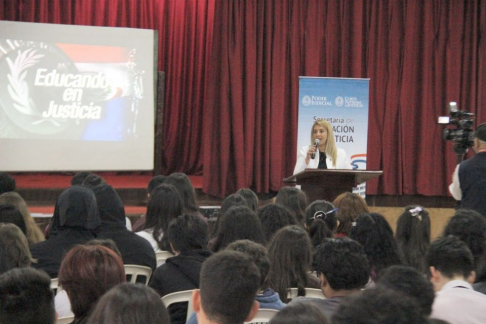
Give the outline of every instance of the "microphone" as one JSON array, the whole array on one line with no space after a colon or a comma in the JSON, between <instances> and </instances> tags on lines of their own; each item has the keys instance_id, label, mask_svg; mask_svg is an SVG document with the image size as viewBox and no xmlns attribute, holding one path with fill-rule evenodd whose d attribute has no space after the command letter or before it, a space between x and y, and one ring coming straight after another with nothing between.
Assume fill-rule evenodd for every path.
<instances>
[{"instance_id":1,"label":"microphone","mask_svg":"<svg viewBox=\"0 0 486 324\"><path fill-rule=\"evenodd\" d=\"M314 145L317 150L318 147L318 143L319 145L320 141L319 139L315 139L314 141ZM315 157L315 152L311 154L311 158L314 159Z\"/></svg>"}]
</instances>

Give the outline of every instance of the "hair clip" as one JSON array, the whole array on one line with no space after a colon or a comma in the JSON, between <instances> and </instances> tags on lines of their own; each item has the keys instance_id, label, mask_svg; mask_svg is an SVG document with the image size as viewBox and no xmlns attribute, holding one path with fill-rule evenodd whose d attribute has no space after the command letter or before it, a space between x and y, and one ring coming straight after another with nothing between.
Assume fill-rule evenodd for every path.
<instances>
[{"instance_id":1,"label":"hair clip","mask_svg":"<svg viewBox=\"0 0 486 324\"><path fill-rule=\"evenodd\" d=\"M417 217L421 222L422 218L420 214L423 210L420 206L418 206L414 208L409 210L410 214L411 212L412 217Z\"/></svg>"},{"instance_id":2,"label":"hair clip","mask_svg":"<svg viewBox=\"0 0 486 324\"><path fill-rule=\"evenodd\" d=\"M355 227L357 226L357 222L352 222L352 226Z\"/></svg>"},{"instance_id":3,"label":"hair clip","mask_svg":"<svg viewBox=\"0 0 486 324\"><path fill-rule=\"evenodd\" d=\"M321 218L326 219L327 215L331 213L335 212L339 209L337 208L335 208L327 212L322 211L318 211L313 215L312 219L315 220L318 218Z\"/></svg>"}]
</instances>

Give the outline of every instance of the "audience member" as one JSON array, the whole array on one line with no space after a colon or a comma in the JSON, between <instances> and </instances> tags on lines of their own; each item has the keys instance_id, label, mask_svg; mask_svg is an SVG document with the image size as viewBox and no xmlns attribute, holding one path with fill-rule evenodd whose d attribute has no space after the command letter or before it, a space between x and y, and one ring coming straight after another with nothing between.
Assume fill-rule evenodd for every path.
<instances>
[{"instance_id":1,"label":"audience member","mask_svg":"<svg viewBox=\"0 0 486 324\"><path fill-rule=\"evenodd\" d=\"M269 322L269 324L293 324L297 323L314 324L331 324L327 318L318 308L318 307L312 304L299 303L294 305L291 304L286 307L277 313Z\"/></svg>"},{"instance_id":2,"label":"audience member","mask_svg":"<svg viewBox=\"0 0 486 324\"><path fill-rule=\"evenodd\" d=\"M214 244L210 246L211 251L216 252L224 249L231 243L237 240L248 239L261 244L265 244L265 239L260 222L256 215L246 206L233 206L222 216L220 228L219 226L218 233L214 241Z\"/></svg>"},{"instance_id":3,"label":"audience member","mask_svg":"<svg viewBox=\"0 0 486 324\"><path fill-rule=\"evenodd\" d=\"M30 268L16 268L5 273L0 276L0 323L4 324L55 324L54 298L52 289L50 288L51 280L44 272Z\"/></svg>"},{"instance_id":4,"label":"audience member","mask_svg":"<svg viewBox=\"0 0 486 324\"><path fill-rule=\"evenodd\" d=\"M155 176L149 181L147 189L147 199L150 200L151 194L152 191L157 187L162 184L163 184L167 177L166 177L162 175L159 175ZM146 215L144 215L138 219L133 226L133 232L138 232L143 230L145 225L146 217Z\"/></svg>"},{"instance_id":5,"label":"audience member","mask_svg":"<svg viewBox=\"0 0 486 324\"><path fill-rule=\"evenodd\" d=\"M410 297L414 298L419 305L423 315L427 317L431 314L432 309L432 305L434 301L434 290L432 285L417 269L407 266L391 266L383 271L377 283L377 286L398 291L403 293Z\"/></svg>"},{"instance_id":6,"label":"audience member","mask_svg":"<svg viewBox=\"0 0 486 324\"><path fill-rule=\"evenodd\" d=\"M25 236L27 232L27 230L26 225L23 216L20 211L14 205L8 204L3 204L1 205L0 206L0 223L8 223L16 225L23 232Z\"/></svg>"},{"instance_id":7,"label":"audience member","mask_svg":"<svg viewBox=\"0 0 486 324\"><path fill-rule=\"evenodd\" d=\"M359 215L352 226L349 236L352 239L360 243L363 247L370 263L371 269L371 278L374 282L379 276L381 271L392 265L401 265L401 260L397 245L391 228L386 220L382 215L374 213Z\"/></svg>"},{"instance_id":8,"label":"audience member","mask_svg":"<svg viewBox=\"0 0 486 324\"><path fill-rule=\"evenodd\" d=\"M17 268L30 267L33 260L29 248L28 244L27 239L20 229L16 225L12 224L0 224L0 241L7 254L8 259L8 263L11 268Z\"/></svg>"},{"instance_id":9,"label":"audience member","mask_svg":"<svg viewBox=\"0 0 486 324\"><path fill-rule=\"evenodd\" d=\"M89 174L84 178L82 182L82 186L92 189L97 186L101 185L105 185L107 184L105 180L102 177L95 174Z\"/></svg>"},{"instance_id":10,"label":"audience member","mask_svg":"<svg viewBox=\"0 0 486 324\"><path fill-rule=\"evenodd\" d=\"M316 260L316 269L321 281L321 290L327 299L300 297L295 298L289 305L304 304L315 304L329 320L341 302L350 296L358 292L368 283L370 275L370 266L362 246L358 243L348 238L338 238L334 239L329 239L319 246L315 254Z\"/></svg>"},{"instance_id":11,"label":"audience member","mask_svg":"<svg viewBox=\"0 0 486 324\"><path fill-rule=\"evenodd\" d=\"M268 253L270 261L270 268L266 286L273 289L279 294L280 298L284 303L288 303L288 289L296 287L298 291L297 296L305 296L305 288L320 288L321 284L318 278L308 273L312 260L312 248L310 240L305 230L299 226L294 225L283 228L276 233L268 245Z\"/></svg>"},{"instance_id":12,"label":"audience member","mask_svg":"<svg viewBox=\"0 0 486 324\"><path fill-rule=\"evenodd\" d=\"M280 299L278 294L269 288L264 289L264 284L269 271L270 263L267 253L266 248L262 245L249 240L239 240L230 244L224 251L234 251L243 253L257 266L260 272L260 293L256 295L255 299L259 304L259 309L272 309L279 310L285 307L285 305ZM198 324L196 314L193 314L188 321L187 324Z\"/></svg>"},{"instance_id":13,"label":"audience member","mask_svg":"<svg viewBox=\"0 0 486 324\"><path fill-rule=\"evenodd\" d=\"M19 209L24 219L26 227L26 236L30 246L45 240L44 234L42 232L35 222L35 221L30 214L26 203L24 199L16 192L8 192L0 195L0 204L10 204L14 205L18 209Z\"/></svg>"},{"instance_id":14,"label":"audience member","mask_svg":"<svg viewBox=\"0 0 486 324\"><path fill-rule=\"evenodd\" d=\"M151 288L141 284L124 283L116 286L111 289L100 298L87 322L89 324L159 324L171 324L167 310L160 298Z\"/></svg>"},{"instance_id":15,"label":"audience member","mask_svg":"<svg viewBox=\"0 0 486 324\"><path fill-rule=\"evenodd\" d=\"M167 259L165 263L156 269L149 284L161 297L174 292L194 289L199 288L199 276L203 262L212 254L206 249L208 241L208 232L207 225L200 217L193 215L182 215L171 221L167 231L168 240L176 256ZM169 306L169 311L172 324L186 322L187 307L187 303L177 303Z\"/></svg>"},{"instance_id":16,"label":"audience member","mask_svg":"<svg viewBox=\"0 0 486 324\"><path fill-rule=\"evenodd\" d=\"M336 230L336 236L348 236L350 229L351 231L352 224L360 214L369 213L368 207L364 199L360 196L353 193L348 192L341 194L333 200L333 205L338 208L336 216L339 222L338 227Z\"/></svg>"},{"instance_id":17,"label":"audience member","mask_svg":"<svg viewBox=\"0 0 486 324\"><path fill-rule=\"evenodd\" d=\"M273 204L267 204L259 209L257 215L260 220L262 227L263 232L265 236L267 242L269 242L275 233L282 228L291 225L299 225L297 221L293 215L284 207L279 205Z\"/></svg>"},{"instance_id":18,"label":"audience member","mask_svg":"<svg viewBox=\"0 0 486 324\"><path fill-rule=\"evenodd\" d=\"M333 233L336 231L338 223L336 215L337 209L331 203L324 200L316 200L307 207L305 215L305 226L311 238L312 245L316 247L322 243L324 239L333 237Z\"/></svg>"},{"instance_id":19,"label":"audience member","mask_svg":"<svg viewBox=\"0 0 486 324\"><path fill-rule=\"evenodd\" d=\"M211 239L209 245L211 246L214 242L216 236L218 232L221 221L223 217L229 209L234 206L244 206L248 207L247 201L244 198L244 197L238 194L231 194L224 199L222 203L221 207L218 213L214 216L210 217L208 221Z\"/></svg>"},{"instance_id":20,"label":"audience member","mask_svg":"<svg viewBox=\"0 0 486 324\"><path fill-rule=\"evenodd\" d=\"M428 212L421 207L416 205L407 206L397 221L396 235L395 235L398 247L403 257L404 264L413 267L422 273L425 274L427 270L425 263L425 258L430 242L430 238L431 226Z\"/></svg>"},{"instance_id":21,"label":"audience member","mask_svg":"<svg viewBox=\"0 0 486 324\"><path fill-rule=\"evenodd\" d=\"M95 197L93 193L90 189L79 186L74 186L65 190L60 196L56 204L50 227L51 237L47 240L31 246L31 252L34 259L38 262L33 264L34 267L46 271L53 278L57 278L60 265L63 257L74 245L83 244L96 237L94 231L100 225L100 221Z\"/></svg>"},{"instance_id":22,"label":"audience member","mask_svg":"<svg viewBox=\"0 0 486 324\"><path fill-rule=\"evenodd\" d=\"M7 173L5 172L0 172L0 194L4 194L3 193L15 191L16 187L16 182L14 178Z\"/></svg>"},{"instance_id":23,"label":"audience member","mask_svg":"<svg viewBox=\"0 0 486 324\"><path fill-rule=\"evenodd\" d=\"M81 324L86 323L92 309L100 297L111 288L126 281L124 267L121 258L113 251L103 246L92 246L80 245L71 249L63 260L59 273L59 283L67 293L71 304L71 309L75 316L73 324Z\"/></svg>"},{"instance_id":24,"label":"audience member","mask_svg":"<svg viewBox=\"0 0 486 324\"><path fill-rule=\"evenodd\" d=\"M144 231L137 232L137 234L149 241L154 251L172 251L169 244L167 237L165 234L169 225L170 221L182 214L183 210L183 204L179 194L174 186L167 184L162 184L153 191L147 207L146 221Z\"/></svg>"},{"instance_id":25,"label":"audience member","mask_svg":"<svg viewBox=\"0 0 486 324\"><path fill-rule=\"evenodd\" d=\"M415 300L398 291L379 288L368 289L351 297L342 303L332 318L332 324L413 324L424 324L428 323L426 318L422 314L420 309Z\"/></svg>"},{"instance_id":26,"label":"audience member","mask_svg":"<svg viewBox=\"0 0 486 324\"><path fill-rule=\"evenodd\" d=\"M465 243L455 236L448 236L443 238L440 238L431 243L426 259L430 272L430 278L436 292L435 300L433 304L431 317L441 319L448 321L452 324L486 323L486 296L473 290L472 285L475 279L474 264L474 259L472 253Z\"/></svg>"},{"instance_id":27,"label":"audience member","mask_svg":"<svg viewBox=\"0 0 486 324\"><path fill-rule=\"evenodd\" d=\"M246 188L241 188L243 189L240 189L235 193L243 197L247 203L248 207L256 214L259 208L259 203L258 198L254 191L250 189Z\"/></svg>"},{"instance_id":28,"label":"audience member","mask_svg":"<svg viewBox=\"0 0 486 324\"><path fill-rule=\"evenodd\" d=\"M241 324L252 319L258 310L259 305L255 298L260 285L260 274L256 265L243 253L231 251L222 251L210 257L204 263L201 271L200 280L200 289L196 289L193 293L193 305L197 318L199 324Z\"/></svg>"},{"instance_id":29,"label":"audience member","mask_svg":"<svg viewBox=\"0 0 486 324\"><path fill-rule=\"evenodd\" d=\"M444 230L443 236L453 235L457 237L461 240L466 243L473 255L476 275L476 281L479 287L480 283L486 281L486 219L482 215L475 211L466 209L459 209L449 221Z\"/></svg>"},{"instance_id":30,"label":"audience member","mask_svg":"<svg viewBox=\"0 0 486 324\"><path fill-rule=\"evenodd\" d=\"M308 203L306 194L301 190L297 188L293 187L282 187L279 191L276 197L275 203L282 206L286 207L295 217L299 224L304 224L305 213Z\"/></svg>"},{"instance_id":31,"label":"audience member","mask_svg":"<svg viewBox=\"0 0 486 324\"><path fill-rule=\"evenodd\" d=\"M156 267L156 259L154 251L151 245L147 240L128 230L125 225L125 212L123 204L117 192L110 185L101 185L94 188L93 189L97 202L101 224L98 228L98 233L97 237L100 239L112 239L116 244L121 254L124 264L132 264L150 267L154 271Z\"/></svg>"},{"instance_id":32,"label":"audience member","mask_svg":"<svg viewBox=\"0 0 486 324\"><path fill-rule=\"evenodd\" d=\"M191 182L185 173L172 173L164 182L164 184L173 185L177 190L181 198L183 206L183 214L189 214L196 215L204 219L204 216L199 212L199 208L197 202L194 188Z\"/></svg>"},{"instance_id":33,"label":"audience member","mask_svg":"<svg viewBox=\"0 0 486 324\"><path fill-rule=\"evenodd\" d=\"M71 186L79 185L80 187L83 183L83 181L89 176L94 174L91 172L85 171L81 171L76 173L75 174L71 180Z\"/></svg>"}]
</instances>

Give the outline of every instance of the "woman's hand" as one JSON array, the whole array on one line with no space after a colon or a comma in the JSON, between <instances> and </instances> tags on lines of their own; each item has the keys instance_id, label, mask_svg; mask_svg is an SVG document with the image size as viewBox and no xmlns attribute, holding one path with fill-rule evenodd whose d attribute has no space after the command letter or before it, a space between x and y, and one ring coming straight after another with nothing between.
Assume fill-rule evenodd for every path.
<instances>
[{"instance_id":1,"label":"woman's hand","mask_svg":"<svg viewBox=\"0 0 486 324\"><path fill-rule=\"evenodd\" d=\"M305 160L305 163L308 164L309 164L311 157L312 154L316 152L316 147L314 145L310 145L308 150L307 153Z\"/></svg>"}]
</instances>

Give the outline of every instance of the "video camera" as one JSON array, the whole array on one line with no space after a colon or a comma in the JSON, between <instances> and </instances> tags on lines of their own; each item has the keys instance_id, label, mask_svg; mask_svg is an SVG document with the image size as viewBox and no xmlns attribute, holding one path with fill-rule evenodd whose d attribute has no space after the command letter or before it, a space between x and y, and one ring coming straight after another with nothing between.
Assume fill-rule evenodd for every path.
<instances>
[{"instance_id":1,"label":"video camera","mask_svg":"<svg viewBox=\"0 0 486 324\"><path fill-rule=\"evenodd\" d=\"M474 114L466 111L462 111L458 110L456 102L449 102L449 110L450 116L438 116L438 124L451 125L455 126L455 129L446 128L443 132L443 139L453 141L454 143L453 150L458 155L458 159L462 160L462 158L467 151L469 147L472 147L474 143L474 139L473 122Z\"/></svg>"}]
</instances>

